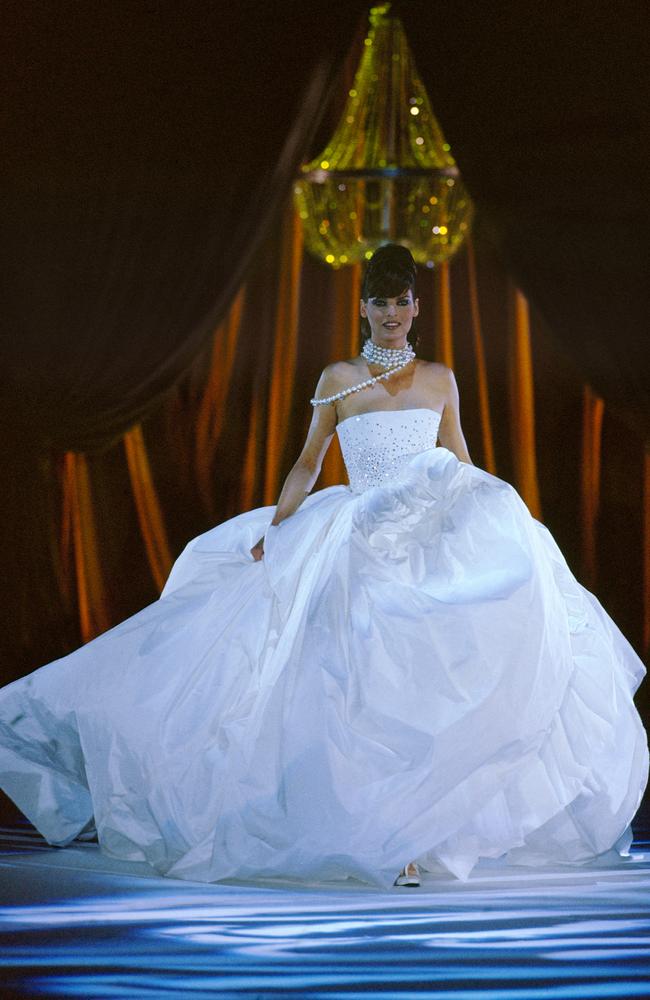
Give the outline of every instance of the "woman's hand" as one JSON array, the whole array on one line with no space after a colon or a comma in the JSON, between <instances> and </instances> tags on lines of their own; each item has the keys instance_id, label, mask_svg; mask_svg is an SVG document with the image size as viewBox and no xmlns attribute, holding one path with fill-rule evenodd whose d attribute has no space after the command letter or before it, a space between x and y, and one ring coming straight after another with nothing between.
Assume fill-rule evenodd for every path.
<instances>
[{"instance_id":1,"label":"woman's hand","mask_svg":"<svg viewBox=\"0 0 650 1000\"><path fill-rule=\"evenodd\" d=\"M336 424L336 406L324 405L315 408L305 444L299 457L287 476L282 487L271 525L276 527L287 517L292 515L309 494L319 476L323 458L334 435ZM330 369L337 369L335 364L324 371L317 387L317 393L327 396L331 390L338 389L338 383L329 376ZM264 536L249 550L255 561L261 561L264 556Z\"/></svg>"},{"instance_id":2,"label":"woman's hand","mask_svg":"<svg viewBox=\"0 0 650 1000\"><path fill-rule=\"evenodd\" d=\"M250 551L255 561L259 561L262 560L264 553L264 536L262 536L258 542L252 547Z\"/></svg>"}]
</instances>

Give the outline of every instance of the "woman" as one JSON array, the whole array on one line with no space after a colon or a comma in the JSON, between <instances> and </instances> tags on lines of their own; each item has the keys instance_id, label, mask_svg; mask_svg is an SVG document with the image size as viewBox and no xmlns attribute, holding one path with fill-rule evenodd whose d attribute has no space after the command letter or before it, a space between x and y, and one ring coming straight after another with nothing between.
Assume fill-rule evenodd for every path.
<instances>
[{"instance_id":1,"label":"woman","mask_svg":"<svg viewBox=\"0 0 650 1000\"><path fill-rule=\"evenodd\" d=\"M512 486L472 465L460 425L457 387L450 369L417 359L407 339L418 311L413 258L405 247L389 244L376 251L365 272L360 309L368 334L361 356L326 367L315 390L313 418L303 451L284 483L277 505L245 512L193 540L175 563L160 600L76 651L0 691L0 783L51 844L69 844L81 831L96 828L101 848L114 856L146 861L165 875L210 881L279 876L305 880L355 877L379 887L420 885L420 868L465 879L482 857L509 864L584 863L607 854L609 862L625 856L632 840L630 826L648 779L648 741L632 698L646 670L597 600L576 581L547 529L534 519ZM342 447L350 482L310 494L334 432Z\"/></svg>"}]
</instances>

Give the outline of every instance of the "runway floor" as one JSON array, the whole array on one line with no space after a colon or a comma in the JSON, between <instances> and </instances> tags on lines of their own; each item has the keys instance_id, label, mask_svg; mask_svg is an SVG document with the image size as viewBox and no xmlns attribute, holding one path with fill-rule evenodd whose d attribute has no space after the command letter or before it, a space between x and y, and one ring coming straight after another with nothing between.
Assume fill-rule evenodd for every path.
<instances>
[{"instance_id":1,"label":"runway floor","mask_svg":"<svg viewBox=\"0 0 650 1000\"><path fill-rule=\"evenodd\" d=\"M561 1000L650 996L650 814L638 815L631 857L615 868L595 865L578 869L503 869L493 862L473 872L467 883L431 874L419 889L396 888L385 893L355 881L299 887L286 882L205 884L160 878L144 865L117 862L102 855L95 843L76 843L65 849L50 849L25 821L0 828L0 903L2 996L189 1000L196 997L243 998L280 997L352 1000L374 994L399 1000L434 997L446 1000Z\"/></svg>"}]
</instances>

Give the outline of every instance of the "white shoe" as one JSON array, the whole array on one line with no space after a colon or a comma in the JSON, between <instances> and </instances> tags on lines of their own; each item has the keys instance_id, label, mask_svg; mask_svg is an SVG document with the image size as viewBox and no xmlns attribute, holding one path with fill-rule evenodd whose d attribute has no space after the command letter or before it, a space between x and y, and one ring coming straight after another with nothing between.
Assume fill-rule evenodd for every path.
<instances>
[{"instance_id":1,"label":"white shoe","mask_svg":"<svg viewBox=\"0 0 650 1000\"><path fill-rule=\"evenodd\" d=\"M394 884L395 886L418 887L421 885L419 868L417 864L413 862L406 865L395 880Z\"/></svg>"}]
</instances>

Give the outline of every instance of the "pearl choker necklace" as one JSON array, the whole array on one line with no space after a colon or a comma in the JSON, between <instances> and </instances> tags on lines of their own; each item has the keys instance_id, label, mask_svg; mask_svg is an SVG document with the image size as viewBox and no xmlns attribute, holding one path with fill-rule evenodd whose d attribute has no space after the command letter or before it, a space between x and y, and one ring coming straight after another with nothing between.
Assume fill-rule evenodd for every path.
<instances>
[{"instance_id":1,"label":"pearl choker necklace","mask_svg":"<svg viewBox=\"0 0 650 1000\"><path fill-rule=\"evenodd\" d=\"M411 344L407 342L404 348L394 349L381 347L369 338L364 343L361 355L371 364L376 364L386 369L381 375L375 376L355 385L349 387L331 396L319 399L315 398L310 400L312 406L322 405L338 401L350 394L361 390L389 377L409 364L416 356Z\"/></svg>"},{"instance_id":2,"label":"pearl choker necklace","mask_svg":"<svg viewBox=\"0 0 650 1000\"><path fill-rule=\"evenodd\" d=\"M386 369L390 369L402 364L407 363L416 355L410 343L407 342L403 348L396 349L386 348L378 345L369 338L363 344L362 354L369 364L376 364Z\"/></svg>"}]
</instances>

